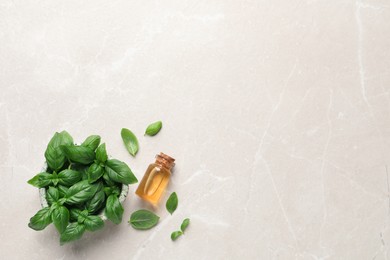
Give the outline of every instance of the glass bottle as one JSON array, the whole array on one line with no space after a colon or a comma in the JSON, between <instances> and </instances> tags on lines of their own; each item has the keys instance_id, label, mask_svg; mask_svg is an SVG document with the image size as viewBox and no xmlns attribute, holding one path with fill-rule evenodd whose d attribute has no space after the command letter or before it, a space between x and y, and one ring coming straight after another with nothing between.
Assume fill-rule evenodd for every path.
<instances>
[{"instance_id":1,"label":"glass bottle","mask_svg":"<svg viewBox=\"0 0 390 260\"><path fill-rule=\"evenodd\" d=\"M168 183L171 174L171 170L174 166L175 159L163 153L159 153L161 154L156 155L156 159L154 163L150 164L145 173L136 191L136 194L145 200L155 205L158 203Z\"/></svg>"}]
</instances>

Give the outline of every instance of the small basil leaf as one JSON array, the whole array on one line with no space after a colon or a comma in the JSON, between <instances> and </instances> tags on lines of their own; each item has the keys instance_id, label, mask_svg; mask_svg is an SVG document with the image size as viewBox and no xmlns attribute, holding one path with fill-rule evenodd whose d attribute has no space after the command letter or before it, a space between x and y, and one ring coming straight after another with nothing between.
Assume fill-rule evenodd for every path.
<instances>
[{"instance_id":1,"label":"small basil leaf","mask_svg":"<svg viewBox=\"0 0 390 260\"><path fill-rule=\"evenodd\" d=\"M61 234L60 239L60 244L62 245L65 243L76 240L80 239L85 231L85 225L77 223L70 223L66 228L64 232Z\"/></svg>"},{"instance_id":2,"label":"small basil leaf","mask_svg":"<svg viewBox=\"0 0 390 260\"><path fill-rule=\"evenodd\" d=\"M83 146L84 146L89 148L94 151L95 151L98 146L99 146L101 139L102 138L98 135L92 135L88 137L87 137L85 141L80 145Z\"/></svg>"},{"instance_id":3,"label":"small basil leaf","mask_svg":"<svg viewBox=\"0 0 390 260\"><path fill-rule=\"evenodd\" d=\"M115 186L116 184L116 182L115 182L109 178L108 174L106 173L108 172L104 172L103 177L104 182L108 185L105 186Z\"/></svg>"},{"instance_id":4,"label":"small basil leaf","mask_svg":"<svg viewBox=\"0 0 390 260\"><path fill-rule=\"evenodd\" d=\"M70 186L80 181L82 176L80 172L74 170L66 169L65 169L58 174L58 180L59 184L66 186Z\"/></svg>"},{"instance_id":5,"label":"small basil leaf","mask_svg":"<svg viewBox=\"0 0 390 260\"><path fill-rule=\"evenodd\" d=\"M105 214L109 220L116 224L120 224L121 223L124 210L123 207L119 201L118 197L116 195L112 194L113 195L108 196L106 203L105 212Z\"/></svg>"},{"instance_id":6,"label":"small basil leaf","mask_svg":"<svg viewBox=\"0 0 390 260\"><path fill-rule=\"evenodd\" d=\"M174 214L172 213L177 209L178 203L178 198L176 192L173 192L168 199L166 203L166 208L170 214Z\"/></svg>"},{"instance_id":7,"label":"small basil leaf","mask_svg":"<svg viewBox=\"0 0 390 260\"><path fill-rule=\"evenodd\" d=\"M98 212L103 206L105 202L105 193L103 189L102 187L100 190L96 192L96 194L92 197L93 198L86 203L86 208L90 214L92 214Z\"/></svg>"},{"instance_id":8,"label":"small basil leaf","mask_svg":"<svg viewBox=\"0 0 390 260\"><path fill-rule=\"evenodd\" d=\"M88 177L89 184L90 183L92 183L96 181L103 175L104 171L104 169L99 165L95 163L93 163L89 168L87 173Z\"/></svg>"},{"instance_id":9,"label":"small basil leaf","mask_svg":"<svg viewBox=\"0 0 390 260\"><path fill-rule=\"evenodd\" d=\"M157 134L161 129L162 127L162 122L160 121L158 121L153 123L148 126L145 132L146 135L153 136Z\"/></svg>"},{"instance_id":10,"label":"small basil leaf","mask_svg":"<svg viewBox=\"0 0 390 260\"><path fill-rule=\"evenodd\" d=\"M60 198L64 198L69 188L65 186L61 185L58 185L57 188L59 192Z\"/></svg>"},{"instance_id":11,"label":"small basil leaf","mask_svg":"<svg viewBox=\"0 0 390 260\"><path fill-rule=\"evenodd\" d=\"M93 150L87 147L81 146L69 145L67 146L61 146L61 148L65 155L70 161L83 164L89 164L93 162L95 158L95 154Z\"/></svg>"},{"instance_id":12,"label":"small basil leaf","mask_svg":"<svg viewBox=\"0 0 390 260\"><path fill-rule=\"evenodd\" d=\"M107 160L105 168L106 173L108 174L109 178L117 182L125 184L130 184L137 183L138 181L136 177L134 175L131 170L125 163L115 159L110 159L112 160Z\"/></svg>"},{"instance_id":13,"label":"small basil leaf","mask_svg":"<svg viewBox=\"0 0 390 260\"><path fill-rule=\"evenodd\" d=\"M110 187L104 187L104 191L106 195L107 196L111 196L109 195L113 194L117 196L119 196L121 192L119 188L116 186L112 186Z\"/></svg>"},{"instance_id":14,"label":"small basil leaf","mask_svg":"<svg viewBox=\"0 0 390 260\"><path fill-rule=\"evenodd\" d=\"M47 148L45 152L45 156L48 166L53 170L59 170L64 164L66 160L65 156L60 148L60 146L65 145L72 145L73 143L73 138L65 131L60 132L59 134L57 131L49 142Z\"/></svg>"},{"instance_id":15,"label":"small basil leaf","mask_svg":"<svg viewBox=\"0 0 390 260\"><path fill-rule=\"evenodd\" d=\"M99 161L101 163L105 163L107 161L108 157L106 150L106 146L104 142L103 144L102 144L97 148L96 153L96 157L97 161Z\"/></svg>"},{"instance_id":16,"label":"small basil leaf","mask_svg":"<svg viewBox=\"0 0 390 260\"><path fill-rule=\"evenodd\" d=\"M187 219L184 219L181 225L181 230L184 234L184 232L190 223L190 219L189 218L185 218Z\"/></svg>"},{"instance_id":17,"label":"small basil leaf","mask_svg":"<svg viewBox=\"0 0 390 260\"><path fill-rule=\"evenodd\" d=\"M123 128L121 131L121 136L125 146L129 153L134 157L138 151L139 147L137 138L136 137L129 129Z\"/></svg>"},{"instance_id":18,"label":"small basil leaf","mask_svg":"<svg viewBox=\"0 0 390 260\"><path fill-rule=\"evenodd\" d=\"M66 203L71 204L79 204L84 202L92 198L95 194L101 184L90 184L86 179L75 184L69 188L66 194Z\"/></svg>"},{"instance_id":19,"label":"small basil leaf","mask_svg":"<svg viewBox=\"0 0 390 260\"><path fill-rule=\"evenodd\" d=\"M78 216L80 215L82 211L81 210L76 208L72 208L71 210L70 208L70 218L72 221L76 221L78 220Z\"/></svg>"},{"instance_id":20,"label":"small basil leaf","mask_svg":"<svg viewBox=\"0 0 390 260\"><path fill-rule=\"evenodd\" d=\"M28 182L29 184L39 188L43 188L48 186L52 183L51 179L52 175L46 172L43 172L36 175L31 179Z\"/></svg>"},{"instance_id":21,"label":"small basil leaf","mask_svg":"<svg viewBox=\"0 0 390 260\"><path fill-rule=\"evenodd\" d=\"M172 231L171 237L172 241L174 241L179 237L184 234L183 233L182 231L174 231L173 233Z\"/></svg>"},{"instance_id":22,"label":"small basil leaf","mask_svg":"<svg viewBox=\"0 0 390 260\"><path fill-rule=\"evenodd\" d=\"M159 219L159 216L155 215L154 213L147 210L145 210L141 209L132 213L129 222L134 229L142 230L146 230L151 228L158 224Z\"/></svg>"},{"instance_id":23,"label":"small basil leaf","mask_svg":"<svg viewBox=\"0 0 390 260\"><path fill-rule=\"evenodd\" d=\"M92 232L103 228L104 227L104 223L102 219L100 217L96 216L89 216L85 219L84 224L87 230L92 231Z\"/></svg>"},{"instance_id":24,"label":"small basil leaf","mask_svg":"<svg viewBox=\"0 0 390 260\"><path fill-rule=\"evenodd\" d=\"M51 215L53 223L57 229L60 234L63 233L68 225L69 221L69 212L67 208L63 206L61 206L55 209L54 209Z\"/></svg>"},{"instance_id":25,"label":"small basil leaf","mask_svg":"<svg viewBox=\"0 0 390 260\"><path fill-rule=\"evenodd\" d=\"M46 193L46 200L50 203L48 204L53 204L53 203L58 201L60 196L58 189L54 187L49 187L49 188Z\"/></svg>"},{"instance_id":26,"label":"small basil leaf","mask_svg":"<svg viewBox=\"0 0 390 260\"><path fill-rule=\"evenodd\" d=\"M31 229L38 230L36 231L42 230L52 222L51 217L51 211L49 207L45 207L40 210L31 218L30 217L30 221L28 225Z\"/></svg>"},{"instance_id":27,"label":"small basil leaf","mask_svg":"<svg viewBox=\"0 0 390 260\"><path fill-rule=\"evenodd\" d=\"M85 210L81 211L80 211L78 215L77 221L79 224L83 224L88 216L88 211L83 211Z\"/></svg>"}]
</instances>

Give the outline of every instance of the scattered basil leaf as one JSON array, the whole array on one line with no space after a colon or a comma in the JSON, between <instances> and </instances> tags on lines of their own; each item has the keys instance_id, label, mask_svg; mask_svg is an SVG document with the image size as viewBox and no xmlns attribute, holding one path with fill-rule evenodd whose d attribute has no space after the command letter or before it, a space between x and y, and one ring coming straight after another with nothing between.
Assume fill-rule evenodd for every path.
<instances>
[{"instance_id":1,"label":"scattered basil leaf","mask_svg":"<svg viewBox=\"0 0 390 260\"><path fill-rule=\"evenodd\" d=\"M87 230L92 231L92 232L103 228L104 227L104 223L102 219L98 216L89 216L85 219L84 224Z\"/></svg>"},{"instance_id":2,"label":"scattered basil leaf","mask_svg":"<svg viewBox=\"0 0 390 260\"><path fill-rule=\"evenodd\" d=\"M115 159L110 159L112 160L107 160L106 163L105 170L109 177L111 179L116 182L122 183L125 184L130 184L137 183L138 181L136 177L134 175L131 170L125 163Z\"/></svg>"},{"instance_id":3,"label":"scattered basil leaf","mask_svg":"<svg viewBox=\"0 0 390 260\"><path fill-rule=\"evenodd\" d=\"M52 182L51 180L52 176L53 175L46 172L41 172L33 177L33 178L28 181L29 184L39 188L43 188L49 186Z\"/></svg>"},{"instance_id":4,"label":"scattered basil leaf","mask_svg":"<svg viewBox=\"0 0 390 260\"><path fill-rule=\"evenodd\" d=\"M104 142L103 144L102 144L97 148L96 153L96 160L101 163L105 163L107 161L108 157L106 150L106 146Z\"/></svg>"},{"instance_id":5,"label":"scattered basil leaf","mask_svg":"<svg viewBox=\"0 0 390 260\"><path fill-rule=\"evenodd\" d=\"M169 197L166 203L166 208L171 215L172 215L175 210L177 209L178 203L178 198L176 192L173 192Z\"/></svg>"},{"instance_id":6,"label":"scattered basil leaf","mask_svg":"<svg viewBox=\"0 0 390 260\"><path fill-rule=\"evenodd\" d=\"M93 150L87 147L81 146L70 145L64 146L64 144L61 148L65 155L70 161L83 164L89 164L93 162L95 158L95 154Z\"/></svg>"},{"instance_id":7,"label":"scattered basil leaf","mask_svg":"<svg viewBox=\"0 0 390 260\"><path fill-rule=\"evenodd\" d=\"M63 206L59 206L58 208L54 209L51 215L52 221L55 226L60 234L63 233L68 225L69 221L69 212L67 208Z\"/></svg>"},{"instance_id":8,"label":"scattered basil leaf","mask_svg":"<svg viewBox=\"0 0 390 260\"><path fill-rule=\"evenodd\" d=\"M55 171L60 169L64 164L66 160L65 156L63 152L60 147L63 145L72 145L73 143L73 138L65 131L59 132L61 133L56 132L50 141L45 152L45 155L46 161L50 169L55 170Z\"/></svg>"},{"instance_id":9,"label":"scattered basil leaf","mask_svg":"<svg viewBox=\"0 0 390 260\"><path fill-rule=\"evenodd\" d=\"M172 231L171 237L172 241L174 241L179 237L184 234L183 233L182 231L174 231L173 233Z\"/></svg>"},{"instance_id":10,"label":"scattered basil leaf","mask_svg":"<svg viewBox=\"0 0 390 260\"><path fill-rule=\"evenodd\" d=\"M121 131L121 136L125 146L129 153L134 157L138 151L139 147L137 138L136 137L129 129L123 128Z\"/></svg>"},{"instance_id":11,"label":"scattered basil leaf","mask_svg":"<svg viewBox=\"0 0 390 260\"><path fill-rule=\"evenodd\" d=\"M58 201L60 196L58 189L54 187L49 187L49 188L46 192L46 199L50 205L53 204L53 203Z\"/></svg>"},{"instance_id":12,"label":"scattered basil leaf","mask_svg":"<svg viewBox=\"0 0 390 260\"><path fill-rule=\"evenodd\" d=\"M85 141L80 145L83 146L84 146L89 148L94 151L95 151L98 146L99 146L101 139L102 138L98 135L92 135L88 137L87 137Z\"/></svg>"},{"instance_id":13,"label":"scattered basil leaf","mask_svg":"<svg viewBox=\"0 0 390 260\"><path fill-rule=\"evenodd\" d=\"M82 176L80 172L74 170L66 169L65 169L58 174L58 183L65 186L71 186L81 180Z\"/></svg>"},{"instance_id":14,"label":"scattered basil leaf","mask_svg":"<svg viewBox=\"0 0 390 260\"><path fill-rule=\"evenodd\" d=\"M85 231L86 228L85 225L77 223L71 223L66 227L65 231L61 234L60 239L60 244L63 245L64 243L80 239Z\"/></svg>"},{"instance_id":15,"label":"scattered basil leaf","mask_svg":"<svg viewBox=\"0 0 390 260\"><path fill-rule=\"evenodd\" d=\"M119 201L118 197L116 195L112 194L113 195L108 196L106 203L105 212L105 214L109 220L116 224L120 224L121 223L124 210L123 207Z\"/></svg>"},{"instance_id":16,"label":"scattered basil leaf","mask_svg":"<svg viewBox=\"0 0 390 260\"><path fill-rule=\"evenodd\" d=\"M95 163L93 163L89 168L87 174L88 175L88 179L89 183L92 183L98 180L104 173L104 169L99 165Z\"/></svg>"},{"instance_id":17,"label":"scattered basil leaf","mask_svg":"<svg viewBox=\"0 0 390 260\"><path fill-rule=\"evenodd\" d=\"M185 218L187 219L184 219L181 225L181 230L184 234L184 232L190 223L190 219L189 218Z\"/></svg>"},{"instance_id":18,"label":"scattered basil leaf","mask_svg":"<svg viewBox=\"0 0 390 260\"><path fill-rule=\"evenodd\" d=\"M158 121L153 123L148 126L145 132L146 135L153 136L157 134L161 129L162 127L162 122L160 121Z\"/></svg>"},{"instance_id":19,"label":"scattered basil leaf","mask_svg":"<svg viewBox=\"0 0 390 260\"><path fill-rule=\"evenodd\" d=\"M151 228L158 224L159 218L159 216L158 216L152 212L147 210L142 209L137 211L136 211L131 214L129 222L134 229L142 230L146 230Z\"/></svg>"},{"instance_id":20,"label":"scattered basil leaf","mask_svg":"<svg viewBox=\"0 0 390 260\"><path fill-rule=\"evenodd\" d=\"M95 194L101 184L90 184L86 179L75 184L68 189L66 196L66 203L71 204L79 204L84 202L92 198Z\"/></svg>"},{"instance_id":21,"label":"scattered basil leaf","mask_svg":"<svg viewBox=\"0 0 390 260\"><path fill-rule=\"evenodd\" d=\"M96 213L98 211L102 208L105 202L105 193L102 186L102 188L100 188L92 198L91 200L87 201L86 206L86 208L90 214Z\"/></svg>"},{"instance_id":22,"label":"scattered basil leaf","mask_svg":"<svg viewBox=\"0 0 390 260\"><path fill-rule=\"evenodd\" d=\"M51 215L51 211L49 207L45 207L40 210L31 218L30 217L30 221L28 225L31 229L38 230L36 231L42 230L52 222Z\"/></svg>"}]
</instances>

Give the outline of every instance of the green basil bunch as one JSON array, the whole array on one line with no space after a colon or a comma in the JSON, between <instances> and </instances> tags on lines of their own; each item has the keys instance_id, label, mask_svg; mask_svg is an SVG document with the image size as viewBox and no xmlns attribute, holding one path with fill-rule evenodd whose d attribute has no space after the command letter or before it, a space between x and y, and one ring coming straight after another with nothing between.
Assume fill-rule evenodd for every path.
<instances>
[{"instance_id":1,"label":"green basil bunch","mask_svg":"<svg viewBox=\"0 0 390 260\"><path fill-rule=\"evenodd\" d=\"M80 239L85 231L95 231L104 227L104 222L98 215L104 211L107 218L115 224L121 223L124 210L119 200L122 184L128 185L139 182L131 170L125 163L115 159L108 159L105 143L100 144L101 138L97 135L91 135L80 145L75 145L73 139L69 133L64 131L54 134L48 145L44 155L48 166L46 171L39 173L27 182L32 185L39 188L45 188L48 205L37 212L30 220L28 227L38 231L53 223L60 235L60 244Z\"/></svg>"}]
</instances>

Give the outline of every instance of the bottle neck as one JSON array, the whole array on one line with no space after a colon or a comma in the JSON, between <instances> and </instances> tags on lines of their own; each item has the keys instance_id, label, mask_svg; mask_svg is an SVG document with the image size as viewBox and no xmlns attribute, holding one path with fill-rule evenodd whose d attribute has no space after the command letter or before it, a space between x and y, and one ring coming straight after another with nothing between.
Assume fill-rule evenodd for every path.
<instances>
[{"instance_id":1,"label":"bottle neck","mask_svg":"<svg viewBox=\"0 0 390 260\"><path fill-rule=\"evenodd\" d=\"M174 167L175 163L174 164L175 159L163 153L159 153L161 154L156 155L156 159L155 163L160 166L169 170L170 170Z\"/></svg>"}]
</instances>

